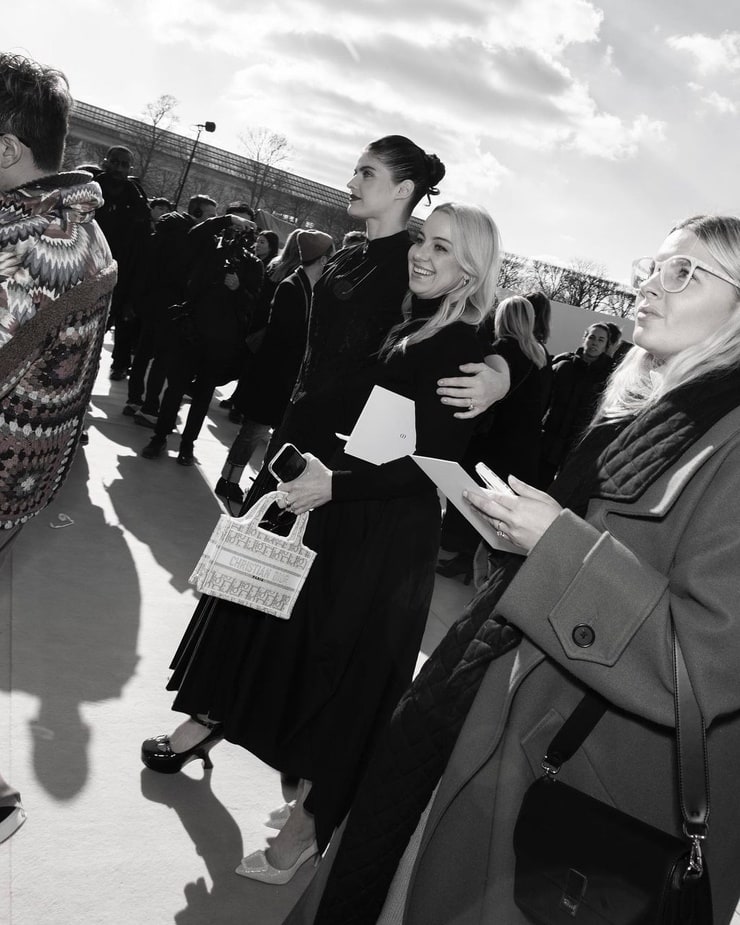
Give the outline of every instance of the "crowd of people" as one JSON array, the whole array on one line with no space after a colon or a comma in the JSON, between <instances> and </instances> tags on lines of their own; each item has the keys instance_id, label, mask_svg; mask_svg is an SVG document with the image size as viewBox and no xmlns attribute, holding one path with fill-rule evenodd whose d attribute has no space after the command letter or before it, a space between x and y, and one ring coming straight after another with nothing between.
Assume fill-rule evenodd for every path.
<instances>
[{"instance_id":1,"label":"crowd of people","mask_svg":"<svg viewBox=\"0 0 740 925\"><path fill-rule=\"evenodd\" d=\"M125 414L155 433L140 455L152 460L166 453L168 436L175 431L178 412L186 396L191 402L176 462L193 466L194 445L217 386L237 379L233 393L219 404L241 428L226 459L215 494L238 505L245 499L241 482L248 465L252 474L260 469L272 433L282 420L304 356L313 289L337 247L330 235L315 229L294 229L281 247L277 232L257 226L252 208L245 202L231 202L219 216L217 202L205 193L192 196L185 212L176 212L166 198L147 199L139 181L129 175L134 157L124 146L110 148L100 169L90 164L109 204L100 208L98 219L119 265L119 281L114 294L110 322L115 336L110 379L129 379ZM504 301L479 328L485 355L480 364L465 365L468 377L477 372L475 389L465 376L445 384L440 392L469 403L468 395L478 397L477 423L463 463L472 473L475 462L482 460L505 479L510 473L541 487L548 486L591 418L621 342L621 329L614 323L598 322L587 328L580 348L552 357L547 351L552 308L543 293L534 291ZM472 529L453 508L445 520L442 548L456 554L441 561L439 573L471 580L477 539ZM366 232L352 231L344 235L339 250L366 244ZM262 387L269 375L271 388Z\"/></svg>"},{"instance_id":2,"label":"crowd of people","mask_svg":"<svg viewBox=\"0 0 740 925\"><path fill-rule=\"evenodd\" d=\"M309 514L305 542L317 554L289 620L203 594L170 665L174 710L186 716L174 731L143 740L141 758L152 772L175 774L226 740L261 758L295 786L295 800L280 808L278 836L237 863L238 876L283 885L309 860L320 861L308 888L288 917L289 925L440 925L530 921L515 895L514 827L527 790L538 777L549 741L587 694L603 701L605 713L561 775L570 786L676 837L691 836L692 857L710 869L714 921L729 924L739 897L740 818L734 793L734 765L740 754L738 573L740 489L740 217L699 214L674 225L653 256L634 261L634 346L622 344L619 326L599 321L587 327L580 347L553 357L546 350L553 316L547 298L534 291L496 300L502 241L494 218L477 204L437 204L413 238L406 229L414 207L439 196L446 165L404 135L386 135L361 148L348 181L348 214L365 228L340 243L318 229L295 229L285 242L258 224L248 203L232 202L222 212L207 194L194 195L181 213L162 197L150 200L132 175L132 152L115 145L97 169L59 174L70 98L63 74L18 56L0 55L0 431L14 452L0 464L0 554L7 556L21 526L54 496L79 442L107 319L114 332L111 379L129 379L124 414L153 432L141 458L163 456L185 395L191 399L176 461L188 467L216 386L237 381L223 407L240 426L215 490L242 515L269 492L277 492L272 528L285 534L296 517ZM378 465L349 454L344 445L375 385L413 401L418 455L456 461L472 474L482 461L509 486L466 491L465 502L507 546L488 545L453 507L443 516L436 487L408 455ZM711 826L682 831L676 753L674 650L680 647L704 728L712 804ZM79 331L74 399L56 411L57 459L44 455L48 478L29 478L28 459L48 406L18 412L18 357L31 356L30 373L50 391L48 364L70 371L70 331ZM437 571L476 582L477 593L416 677L414 671ZM299 476L278 483L266 466L286 441L299 448L307 464ZM26 818L18 791L0 778L0 842ZM54 260L60 245L76 273L57 273ZM64 330L68 349L41 349ZM35 220L19 228L20 202ZM248 487L239 484L249 465L257 474Z\"/></svg>"}]
</instances>

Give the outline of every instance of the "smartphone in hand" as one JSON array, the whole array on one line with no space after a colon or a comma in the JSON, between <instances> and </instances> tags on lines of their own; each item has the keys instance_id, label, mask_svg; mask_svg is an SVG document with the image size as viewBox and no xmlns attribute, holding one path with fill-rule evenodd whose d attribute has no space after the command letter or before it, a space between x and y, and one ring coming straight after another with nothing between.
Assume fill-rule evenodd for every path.
<instances>
[{"instance_id":1,"label":"smartphone in hand","mask_svg":"<svg viewBox=\"0 0 740 925\"><path fill-rule=\"evenodd\" d=\"M514 496L516 494L506 482L505 482L488 467L483 462L478 462L475 467L476 472L488 488L500 493Z\"/></svg>"},{"instance_id":2,"label":"smartphone in hand","mask_svg":"<svg viewBox=\"0 0 740 925\"><path fill-rule=\"evenodd\" d=\"M306 468L307 462L305 458L292 443L285 443L273 458L268 465L268 470L278 482L289 482L299 477Z\"/></svg>"}]
</instances>

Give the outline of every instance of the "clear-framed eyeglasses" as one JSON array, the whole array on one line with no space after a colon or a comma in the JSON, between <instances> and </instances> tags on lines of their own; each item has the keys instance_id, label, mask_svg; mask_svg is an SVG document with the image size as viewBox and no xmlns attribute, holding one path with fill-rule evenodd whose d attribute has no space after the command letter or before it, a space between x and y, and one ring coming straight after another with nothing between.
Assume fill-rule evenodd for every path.
<instances>
[{"instance_id":1,"label":"clear-framed eyeglasses","mask_svg":"<svg viewBox=\"0 0 740 925\"><path fill-rule=\"evenodd\" d=\"M632 263L631 284L636 290L658 271L660 283L664 291L670 293L678 293L683 291L688 285L698 268L740 289L740 283L719 270L693 257L681 255L674 255L659 263L655 259L648 257L639 258Z\"/></svg>"}]
</instances>

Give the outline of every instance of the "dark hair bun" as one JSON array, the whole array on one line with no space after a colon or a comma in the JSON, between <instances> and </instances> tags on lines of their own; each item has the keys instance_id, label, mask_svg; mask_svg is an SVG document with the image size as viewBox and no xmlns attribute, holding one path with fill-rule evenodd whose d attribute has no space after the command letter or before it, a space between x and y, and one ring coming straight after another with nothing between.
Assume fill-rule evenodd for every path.
<instances>
[{"instance_id":1,"label":"dark hair bun","mask_svg":"<svg viewBox=\"0 0 740 925\"><path fill-rule=\"evenodd\" d=\"M428 176L428 195L438 195L439 191L436 185L444 178L446 171L445 165L441 161L435 154L425 154L425 164Z\"/></svg>"}]
</instances>

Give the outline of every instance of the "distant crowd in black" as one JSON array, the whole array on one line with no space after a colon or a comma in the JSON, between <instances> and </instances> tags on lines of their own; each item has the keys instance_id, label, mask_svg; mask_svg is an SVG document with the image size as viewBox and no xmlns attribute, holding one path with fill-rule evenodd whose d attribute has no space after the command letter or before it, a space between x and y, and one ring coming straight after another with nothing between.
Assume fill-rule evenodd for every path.
<instances>
[{"instance_id":1,"label":"distant crowd in black","mask_svg":"<svg viewBox=\"0 0 740 925\"><path fill-rule=\"evenodd\" d=\"M245 202L231 202L219 216L217 201L202 193L191 197L183 213L162 196L149 200L137 178L130 176L134 156L125 146L111 147L101 165L80 165L94 174L106 201L97 216L119 266L119 278L110 317L114 338L110 379L128 379L128 397L122 413L155 433L140 455L151 460L166 453L168 435L174 431L184 397L191 403L181 436L177 463L188 467L194 464L194 447L216 387L236 379L240 382L231 399L221 402L231 419L244 424L230 457L218 490L231 500L242 500L238 480L254 451L264 452L271 428L279 423L302 359L312 286L335 247L332 238L319 231L295 229L281 247L277 232L257 227L251 207ZM270 369L270 388L259 389L258 370ZM365 235L356 231L348 236L352 240Z\"/></svg>"}]
</instances>

